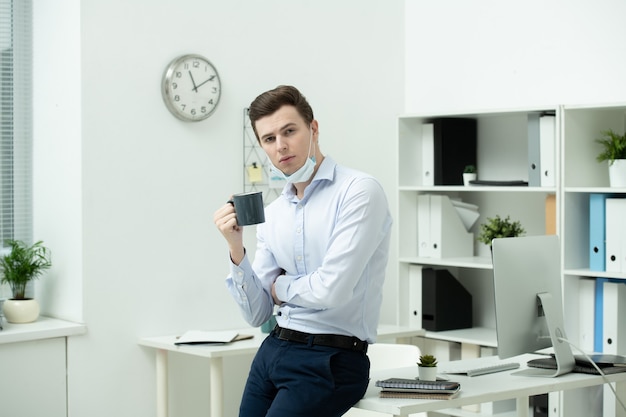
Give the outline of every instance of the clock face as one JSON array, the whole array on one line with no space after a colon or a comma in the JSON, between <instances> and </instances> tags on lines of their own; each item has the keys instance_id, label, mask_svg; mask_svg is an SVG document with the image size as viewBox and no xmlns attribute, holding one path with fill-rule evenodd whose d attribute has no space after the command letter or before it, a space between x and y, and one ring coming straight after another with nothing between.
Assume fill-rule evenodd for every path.
<instances>
[{"instance_id":1,"label":"clock face","mask_svg":"<svg viewBox=\"0 0 626 417\"><path fill-rule=\"evenodd\" d=\"M178 118L185 121L200 121L209 117L215 110L221 96L221 82L216 69L206 58L195 54L188 54L174 59L167 67L163 77L162 86L162 95L168 110Z\"/></svg>"}]
</instances>

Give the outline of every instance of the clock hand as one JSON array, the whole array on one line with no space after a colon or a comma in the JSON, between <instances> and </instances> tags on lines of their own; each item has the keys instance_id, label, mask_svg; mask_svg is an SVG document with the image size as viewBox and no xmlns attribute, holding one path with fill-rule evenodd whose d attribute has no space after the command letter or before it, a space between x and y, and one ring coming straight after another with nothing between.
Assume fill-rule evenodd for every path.
<instances>
[{"instance_id":1,"label":"clock hand","mask_svg":"<svg viewBox=\"0 0 626 417\"><path fill-rule=\"evenodd\" d=\"M214 74L213 76L212 76L206 80L196 86L195 87L197 93L197 88L198 88L203 85L210 81L214 80L215 76Z\"/></svg>"},{"instance_id":2,"label":"clock hand","mask_svg":"<svg viewBox=\"0 0 626 417\"><path fill-rule=\"evenodd\" d=\"M191 71L188 71L193 85L193 89L192 90L196 92L197 92L197 87L199 86L196 86L193 76Z\"/></svg>"}]
</instances>

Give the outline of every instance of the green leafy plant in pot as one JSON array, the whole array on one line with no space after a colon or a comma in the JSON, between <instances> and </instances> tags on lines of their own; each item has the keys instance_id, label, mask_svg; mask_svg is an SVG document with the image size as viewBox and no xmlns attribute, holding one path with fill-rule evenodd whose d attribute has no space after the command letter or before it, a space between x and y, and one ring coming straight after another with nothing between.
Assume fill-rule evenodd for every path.
<instances>
[{"instance_id":1,"label":"green leafy plant in pot","mask_svg":"<svg viewBox=\"0 0 626 417\"><path fill-rule=\"evenodd\" d=\"M476 180L477 178L477 171L475 165L467 165L464 167L463 174L463 181L465 186L466 186L470 185L470 181Z\"/></svg>"},{"instance_id":2,"label":"green leafy plant in pot","mask_svg":"<svg viewBox=\"0 0 626 417\"><path fill-rule=\"evenodd\" d=\"M601 152L596 156L596 160L601 163L608 160L609 178L611 187L626 187L626 134L621 135L610 129L601 132L602 136L594 141L602 146Z\"/></svg>"},{"instance_id":3,"label":"green leafy plant in pot","mask_svg":"<svg viewBox=\"0 0 626 417\"><path fill-rule=\"evenodd\" d=\"M477 240L491 247L492 241L495 238L517 237L524 234L525 230L519 221L512 221L508 215L504 219L497 215L493 218L487 218L485 223L480 224L480 231Z\"/></svg>"},{"instance_id":4,"label":"green leafy plant in pot","mask_svg":"<svg viewBox=\"0 0 626 417\"><path fill-rule=\"evenodd\" d=\"M435 381L437 376L437 360L435 356L429 354L425 354L420 356L418 364L419 378L420 380L429 381Z\"/></svg>"},{"instance_id":5,"label":"green leafy plant in pot","mask_svg":"<svg viewBox=\"0 0 626 417\"><path fill-rule=\"evenodd\" d=\"M0 272L1 276L0 283L8 284L12 292L12 298L4 302L3 311L8 322L15 323L26 323L35 321L39 315L39 306L37 300L26 297L26 287L29 282L40 277L44 271L51 267L50 250L44 246L42 240L30 245L18 240L6 240L6 242L10 249L9 253L0 258Z\"/></svg>"}]
</instances>

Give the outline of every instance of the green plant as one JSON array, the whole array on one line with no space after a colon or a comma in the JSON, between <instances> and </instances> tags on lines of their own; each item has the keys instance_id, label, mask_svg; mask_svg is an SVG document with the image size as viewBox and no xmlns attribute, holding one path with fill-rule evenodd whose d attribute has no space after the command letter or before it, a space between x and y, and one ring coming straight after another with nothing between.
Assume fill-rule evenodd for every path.
<instances>
[{"instance_id":1,"label":"green plant","mask_svg":"<svg viewBox=\"0 0 626 417\"><path fill-rule=\"evenodd\" d=\"M22 241L9 239L6 242L10 248L10 252L4 256L0 258L0 272L2 276L0 283L8 283L12 291L13 299L25 299L25 290L28 282L39 277L45 270L51 267L50 250L43 246L43 242L39 241L30 246Z\"/></svg>"},{"instance_id":2,"label":"green plant","mask_svg":"<svg viewBox=\"0 0 626 417\"><path fill-rule=\"evenodd\" d=\"M626 159L626 134L621 135L610 129L600 132L603 136L600 138L595 139L595 142L600 144L603 148L602 152L597 155L596 159L598 162L609 161L609 164L613 164L613 161L617 159Z\"/></svg>"},{"instance_id":3,"label":"green plant","mask_svg":"<svg viewBox=\"0 0 626 417\"><path fill-rule=\"evenodd\" d=\"M437 365L437 361L436 357L432 355L427 354L425 355L421 355L419 359L418 366L425 367L436 367Z\"/></svg>"},{"instance_id":4,"label":"green plant","mask_svg":"<svg viewBox=\"0 0 626 417\"><path fill-rule=\"evenodd\" d=\"M464 169L463 173L476 173L476 167L473 165L466 165Z\"/></svg>"},{"instance_id":5,"label":"green plant","mask_svg":"<svg viewBox=\"0 0 626 417\"><path fill-rule=\"evenodd\" d=\"M509 216L503 219L498 215L494 218L487 218L485 223L480 225L480 233L477 239L484 244L491 246L493 238L517 237L525 233L525 229L521 225L520 221L511 221Z\"/></svg>"}]
</instances>

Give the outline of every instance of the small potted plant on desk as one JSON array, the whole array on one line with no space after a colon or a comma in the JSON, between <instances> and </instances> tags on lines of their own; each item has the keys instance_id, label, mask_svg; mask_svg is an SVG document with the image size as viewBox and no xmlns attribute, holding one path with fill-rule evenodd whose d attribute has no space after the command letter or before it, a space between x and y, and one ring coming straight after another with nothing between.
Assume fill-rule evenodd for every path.
<instances>
[{"instance_id":1,"label":"small potted plant on desk","mask_svg":"<svg viewBox=\"0 0 626 417\"><path fill-rule=\"evenodd\" d=\"M503 220L498 214L493 218L487 218L485 223L480 224L480 232L477 240L487 245L491 248L492 240L496 238L516 237L524 234L525 230L519 221L512 221L508 215Z\"/></svg>"},{"instance_id":2,"label":"small potted plant on desk","mask_svg":"<svg viewBox=\"0 0 626 417\"><path fill-rule=\"evenodd\" d=\"M418 363L419 379L425 381L436 381L437 377L437 361L436 357L432 355L427 354L425 355L421 355Z\"/></svg>"},{"instance_id":3,"label":"small potted plant on desk","mask_svg":"<svg viewBox=\"0 0 626 417\"><path fill-rule=\"evenodd\" d=\"M471 185L470 182L477 179L477 175L476 168L474 165L466 165L463 172L463 181L465 186L467 186Z\"/></svg>"},{"instance_id":4,"label":"small potted plant on desk","mask_svg":"<svg viewBox=\"0 0 626 417\"><path fill-rule=\"evenodd\" d=\"M611 187L626 187L626 134L621 135L610 129L601 132L603 136L594 141L602 146L602 151L597 155L596 160L600 162L608 161L609 181Z\"/></svg>"},{"instance_id":5,"label":"small potted plant on desk","mask_svg":"<svg viewBox=\"0 0 626 417\"><path fill-rule=\"evenodd\" d=\"M51 266L49 249L43 246L43 242L39 241L30 246L19 240L6 240L11 252L0 258L0 272L1 276L0 283L8 283L12 292L12 299L5 300L3 308L4 315L8 323L28 323L37 320L40 311L38 302L32 298L27 298L25 293L27 284L38 277Z\"/></svg>"}]
</instances>

